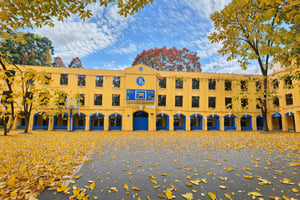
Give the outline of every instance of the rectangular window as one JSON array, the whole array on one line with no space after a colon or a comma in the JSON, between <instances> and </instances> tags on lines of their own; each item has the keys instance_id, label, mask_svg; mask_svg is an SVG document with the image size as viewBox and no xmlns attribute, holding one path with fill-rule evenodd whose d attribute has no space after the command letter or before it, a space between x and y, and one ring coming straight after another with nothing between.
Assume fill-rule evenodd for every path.
<instances>
[{"instance_id":1,"label":"rectangular window","mask_svg":"<svg viewBox=\"0 0 300 200\"><path fill-rule=\"evenodd\" d=\"M120 106L120 95L118 94L113 94L112 97L112 106Z\"/></svg>"},{"instance_id":2,"label":"rectangular window","mask_svg":"<svg viewBox=\"0 0 300 200\"><path fill-rule=\"evenodd\" d=\"M288 76L284 79L285 83L285 88L291 89L292 87L292 78L289 76Z\"/></svg>"},{"instance_id":3,"label":"rectangular window","mask_svg":"<svg viewBox=\"0 0 300 200\"><path fill-rule=\"evenodd\" d=\"M175 96L175 106L178 107L182 107L183 105L183 97L181 96Z\"/></svg>"},{"instance_id":4,"label":"rectangular window","mask_svg":"<svg viewBox=\"0 0 300 200\"><path fill-rule=\"evenodd\" d=\"M117 77L113 77L113 87L116 88L120 88L120 77L116 76Z\"/></svg>"},{"instance_id":5,"label":"rectangular window","mask_svg":"<svg viewBox=\"0 0 300 200\"><path fill-rule=\"evenodd\" d=\"M94 97L94 105L102 105L102 94L95 94Z\"/></svg>"},{"instance_id":6,"label":"rectangular window","mask_svg":"<svg viewBox=\"0 0 300 200\"><path fill-rule=\"evenodd\" d=\"M84 106L85 104L85 95L84 94L80 94L79 104L80 106Z\"/></svg>"},{"instance_id":7,"label":"rectangular window","mask_svg":"<svg viewBox=\"0 0 300 200\"><path fill-rule=\"evenodd\" d=\"M159 88L166 88L166 78L165 77L160 79L159 80Z\"/></svg>"},{"instance_id":8,"label":"rectangular window","mask_svg":"<svg viewBox=\"0 0 300 200\"><path fill-rule=\"evenodd\" d=\"M242 98L241 101L241 107L244 109L248 109L248 98Z\"/></svg>"},{"instance_id":9,"label":"rectangular window","mask_svg":"<svg viewBox=\"0 0 300 200\"><path fill-rule=\"evenodd\" d=\"M158 106L166 106L166 95L158 95Z\"/></svg>"},{"instance_id":10,"label":"rectangular window","mask_svg":"<svg viewBox=\"0 0 300 200\"><path fill-rule=\"evenodd\" d=\"M233 120L235 120L231 117L225 117L224 120L224 126L233 126Z\"/></svg>"},{"instance_id":11,"label":"rectangular window","mask_svg":"<svg viewBox=\"0 0 300 200\"><path fill-rule=\"evenodd\" d=\"M199 108L199 96L192 96L192 107L195 108Z\"/></svg>"},{"instance_id":12,"label":"rectangular window","mask_svg":"<svg viewBox=\"0 0 300 200\"><path fill-rule=\"evenodd\" d=\"M273 106L275 107L279 107L280 103L279 105L279 100L278 96L275 96L273 99Z\"/></svg>"},{"instance_id":13,"label":"rectangular window","mask_svg":"<svg viewBox=\"0 0 300 200\"><path fill-rule=\"evenodd\" d=\"M240 80L241 90L244 91L248 91L248 81L242 80L241 82Z\"/></svg>"},{"instance_id":14,"label":"rectangular window","mask_svg":"<svg viewBox=\"0 0 300 200\"><path fill-rule=\"evenodd\" d=\"M58 99L59 97L58 102L60 106L64 106L67 98L67 94L63 92L59 95Z\"/></svg>"},{"instance_id":15,"label":"rectangular window","mask_svg":"<svg viewBox=\"0 0 300 200\"><path fill-rule=\"evenodd\" d=\"M232 81L230 80L225 80L225 91L231 91L232 89Z\"/></svg>"},{"instance_id":16,"label":"rectangular window","mask_svg":"<svg viewBox=\"0 0 300 200\"><path fill-rule=\"evenodd\" d=\"M278 79L274 79L272 82L273 85L273 89L278 89L279 85L279 83Z\"/></svg>"},{"instance_id":17,"label":"rectangular window","mask_svg":"<svg viewBox=\"0 0 300 200\"><path fill-rule=\"evenodd\" d=\"M261 81L257 80L259 81L256 81L256 91L259 92L261 91Z\"/></svg>"},{"instance_id":18,"label":"rectangular window","mask_svg":"<svg viewBox=\"0 0 300 200\"><path fill-rule=\"evenodd\" d=\"M103 87L103 76L96 76L95 81L95 86L98 87Z\"/></svg>"},{"instance_id":19,"label":"rectangular window","mask_svg":"<svg viewBox=\"0 0 300 200\"><path fill-rule=\"evenodd\" d=\"M216 97L208 97L208 107L211 108L216 108Z\"/></svg>"},{"instance_id":20,"label":"rectangular window","mask_svg":"<svg viewBox=\"0 0 300 200\"><path fill-rule=\"evenodd\" d=\"M256 98L256 109L261 109L262 105L262 101L261 98Z\"/></svg>"},{"instance_id":21,"label":"rectangular window","mask_svg":"<svg viewBox=\"0 0 300 200\"><path fill-rule=\"evenodd\" d=\"M286 94L286 105L293 105L293 98L292 94Z\"/></svg>"},{"instance_id":22,"label":"rectangular window","mask_svg":"<svg viewBox=\"0 0 300 200\"><path fill-rule=\"evenodd\" d=\"M46 73L48 74L44 76L45 78L44 82L46 85L50 84L51 80L51 74L50 73Z\"/></svg>"},{"instance_id":23,"label":"rectangular window","mask_svg":"<svg viewBox=\"0 0 300 200\"><path fill-rule=\"evenodd\" d=\"M78 75L78 86L85 86L86 84L86 76L84 75Z\"/></svg>"},{"instance_id":24,"label":"rectangular window","mask_svg":"<svg viewBox=\"0 0 300 200\"><path fill-rule=\"evenodd\" d=\"M60 85L68 85L68 74L61 74L60 77Z\"/></svg>"},{"instance_id":25,"label":"rectangular window","mask_svg":"<svg viewBox=\"0 0 300 200\"><path fill-rule=\"evenodd\" d=\"M225 100L225 108L228 109L232 109L232 98L230 97L226 97Z\"/></svg>"},{"instance_id":26,"label":"rectangular window","mask_svg":"<svg viewBox=\"0 0 300 200\"><path fill-rule=\"evenodd\" d=\"M192 79L192 89L199 89L199 79Z\"/></svg>"},{"instance_id":27,"label":"rectangular window","mask_svg":"<svg viewBox=\"0 0 300 200\"><path fill-rule=\"evenodd\" d=\"M49 92L40 92L39 97L39 99L38 100L40 105L47 105L49 102Z\"/></svg>"},{"instance_id":28,"label":"rectangular window","mask_svg":"<svg viewBox=\"0 0 300 200\"><path fill-rule=\"evenodd\" d=\"M208 82L208 86L209 90L215 90L216 88L216 83L215 79L209 79Z\"/></svg>"},{"instance_id":29,"label":"rectangular window","mask_svg":"<svg viewBox=\"0 0 300 200\"><path fill-rule=\"evenodd\" d=\"M182 89L183 87L183 79L179 78L176 78L175 83L176 88L178 89Z\"/></svg>"}]
</instances>

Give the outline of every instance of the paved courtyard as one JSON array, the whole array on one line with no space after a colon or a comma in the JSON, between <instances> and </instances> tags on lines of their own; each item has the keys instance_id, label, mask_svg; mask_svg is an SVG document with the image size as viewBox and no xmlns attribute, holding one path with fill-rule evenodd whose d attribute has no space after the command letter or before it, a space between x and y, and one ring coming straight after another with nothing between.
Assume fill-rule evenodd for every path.
<instances>
[{"instance_id":1,"label":"paved courtyard","mask_svg":"<svg viewBox=\"0 0 300 200\"><path fill-rule=\"evenodd\" d=\"M96 138L96 148L90 160L86 162L74 176L72 182L67 186L71 189L64 189L66 194L57 190L45 191L38 195L38 199L44 200L49 199L70 200L74 194L74 200L89 196L89 199L99 199L103 200L116 199L176 199L230 199L300 199L299 193L300 187L300 172L299 159L300 135L295 133L284 133L262 134L255 132L187 132L138 132L126 133L122 132L112 133L98 132Z\"/></svg>"}]
</instances>

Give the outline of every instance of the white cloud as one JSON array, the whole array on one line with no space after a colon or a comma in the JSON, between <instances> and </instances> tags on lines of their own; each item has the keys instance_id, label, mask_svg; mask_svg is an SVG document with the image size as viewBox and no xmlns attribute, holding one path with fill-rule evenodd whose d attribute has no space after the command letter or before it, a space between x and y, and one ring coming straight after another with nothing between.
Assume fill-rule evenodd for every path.
<instances>
[{"instance_id":1,"label":"white cloud","mask_svg":"<svg viewBox=\"0 0 300 200\"><path fill-rule=\"evenodd\" d=\"M61 56L64 62L68 62L73 59L71 58L78 57L82 58L95 52L101 49L107 48L115 43L120 35L122 34L122 30L128 27L128 23L134 19L131 17L125 18L117 14L118 10L117 6L111 6L107 8L100 7L99 5L94 4L88 7L93 11L93 15L88 21L82 22L78 17L73 15L64 22L60 22L56 21L54 28L45 27L35 30L37 34L48 37L53 43L55 51L55 56Z\"/></svg>"},{"instance_id":2,"label":"white cloud","mask_svg":"<svg viewBox=\"0 0 300 200\"><path fill-rule=\"evenodd\" d=\"M197 12L197 14L203 17L209 18L209 15L216 11L218 11L224 8L230 1L228 0L183 0L184 3L190 7L193 11Z\"/></svg>"},{"instance_id":3,"label":"white cloud","mask_svg":"<svg viewBox=\"0 0 300 200\"><path fill-rule=\"evenodd\" d=\"M118 54L127 54L133 52L134 52L138 49L136 49L136 45L134 44L129 44L129 45L128 47L118 48L111 51Z\"/></svg>"}]
</instances>

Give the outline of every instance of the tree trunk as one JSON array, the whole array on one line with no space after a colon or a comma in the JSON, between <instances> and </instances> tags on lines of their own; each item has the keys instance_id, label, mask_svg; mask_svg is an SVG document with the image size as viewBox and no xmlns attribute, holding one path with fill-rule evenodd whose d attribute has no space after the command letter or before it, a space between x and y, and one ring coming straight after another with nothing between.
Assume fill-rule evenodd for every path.
<instances>
[{"instance_id":1,"label":"tree trunk","mask_svg":"<svg viewBox=\"0 0 300 200\"><path fill-rule=\"evenodd\" d=\"M25 117L25 124L24 133L28 133L29 125L29 118L26 114ZM29 116L30 116L30 115L29 114Z\"/></svg>"},{"instance_id":2,"label":"tree trunk","mask_svg":"<svg viewBox=\"0 0 300 200\"><path fill-rule=\"evenodd\" d=\"M267 117L267 91L268 93L267 88L267 75L263 75L264 77L264 91L263 95L264 93L263 104L262 108L263 124L263 128L264 132L268 132L269 131Z\"/></svg>"}]
</instances>

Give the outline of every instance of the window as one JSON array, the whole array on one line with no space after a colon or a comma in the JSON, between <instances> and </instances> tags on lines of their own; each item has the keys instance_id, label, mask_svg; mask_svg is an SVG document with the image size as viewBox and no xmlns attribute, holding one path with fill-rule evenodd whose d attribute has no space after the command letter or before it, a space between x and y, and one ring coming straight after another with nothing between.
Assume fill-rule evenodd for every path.
<instances>
[{"instance_id":1,"label":"window","mask_svg":"<svg viewBox=\"0 0 300 200\"><path fill-rule=\"evenodd\" d=\"M166 78L162 78L160 79L159 80L159 88L166 88Z\"/></svg>"},{"instance_id":2,"label":"window","mask_svg":"<svg viewBox=\"0 0 300 200\"><path fill-rule=\"evenodd\" d=\"M216 97L208 97L208 107L211 108L216 108Z\"/></svg>"},{"instance_id":3,"label":"window","mask_svg":"<svg viewBox=\"0 0 300 200\"><path fill-rule=\"evenodd\" d=\"M84 75L78 75L78 86L85 86L86 84L86 76Z\"/></svg>"},{"instance_id":4,"label":"window","mask_svg":"<svg viewBox=\"0 0 300 200\"><path fill-rule=\"evenodd\" d=\"M48 74L44 76L45 78L44 82L45 81L44 83L47 85L50 83L51 79L51 74L50 73L46 73Z\"/></svg>"},{"instance_id":5,"label":"window","mask_svg":"<svg viewBox=\"0 0 300 200\"><path fill-rule=\"evenodd\" d=\"M175 86L177 89L182 89L183 87L183 79L177 78L176 77Z\"/></svg>"},{"instance_id":6,"label":"window","mask_svg":"<svg viewBox=\"0 0 300 200\"><path fill-rule=\"evenodd\" d=\"M225 117L224 120L224 126L228 126L232 127L233 126L233 122L234 118L230 117Z\"/></svg>"},{"instance_id":7,"label":"window","mask_svg":"<svg viewBox=\"0 0 300 200\"><path fill-rule=\"evenodd\" d=\"M286 94L286 105L293 105L293 98L292 94Z\"/></svg>"},{"instance_id":8,"label":"window","mask_svg":"<svg viewBox=\"0 0 300 200\"><path fill-rule=\"evenodd\" d=\"M241 101L241 105L243 109L248 109L248 98L242 98Z\"/></svg>"},{"instance_id":9,"label":"window","mask_svg":"<svg viewBox=\"0 0 300 200\"><path fill-rule=\"evenodd\" d=\"M225 108L228 109L232 109L232 98L230 97L226 97L225 100Z\"/></svg>"},{"instance_id":10,"label":"window","mask_svg":"<svg viewBox=\"0 0 300 200\"><path fill-rule=\"evenodd\" d=\"M231 91L232 89L232 81L228 80L225 80L225 91Z\"/></svg>"},{"instance_id":11,"label":"window","mask_svg":"<svg viewBox=\"0 0 300 200\"><path fill-rule=\"evenodd\" d=\"M158 95L158 106L166 106L166 95Z\"/></svg>"},{"instance_id":12,"label":"window","mask_svg":"<svg viewBox=\"0 0 300 200\"><path fill-rule=\"evenodd\" d=\"M215 79L209 79L208 82L209 86L208 84L209 90L215 90L216 88L216 83Z\"/></svg>"},{"instance_id":13,"label":"window","mask_svg":"<svg viewBox=\"0 0 300 200\"><path fill-rule=\"evenodd\" d=\"M272 83L273 85L273 89L278 89L279 85L279 83L278 79L274 79Z\"/></svg>"},{"instance_id":14,"label":"window","mask_svg":"<svg viewBox=\"0 0 300 200\"><path fill-rule=\"evenodd\" d=\"M80 106L84 106L85 104L85 95L84 94L80 94L79 104Z\"/></svg>"},{"instance_id":15,"label":"window","mask_svg":"<svg viewBox=\"0 0 300 200\"><path fill-rule=\"evenodd\" d=\"M10 91L3 91L2 95L1 102L2 103L6 104L12 102L12 98L11 100L12 96L12 92Z\"/></svg>"},{"instance_id":16,"label":"window","mask_svg":"<svg viewBox=\"0 0 300 200\"><path fill-rule=\"evenodd\" d=\"M120 77L113 77L113 87L116 88L120 88Z\"/></svg>"},{"instance_id":17,"label":"window","mask_svg":"<svg viewBox=\"0 0 300 200\"><path fill-rule=\"evenodd\" d=\"M67 98L67 94L63 92L62 91L58 98L58 103L59 105L64 106Z\"/></svg>"},{"instance_id":18,"label":"window","mask_svg":"<svg viewBox=\"0 0 300 200\"><path fill-rule=\"evenodd\" d=\"M192 96L192 107L195 108L199 108L199 96Z\"/></svg>"},{"instance_id":19,"label":"window","mask_svg":"<svg viewBox=\"0 0 300 200\"><path fill-rule=\"evenodd\" d=\"M181 96L175 96L175 106L178 107L182 107L183 105L183 97Z\"/></svg>"},{"instance_id":20,"label":"window","mask_svg":"<svg viewBox=\"0 0 300 200\"><path fill-rule=\"evenodd\" d=\"M95 94L94 97L94 105L102 105L102 94Z\"/></svg>"},{"instance_id":21,"label":"window","mask_svg":"<svg viewBox=\"0 0 300 200\"><path fill-rule=\"evenodd\" d=\"M287 76L284 81L285 81L285 88L291 89L292 87L292 78L289 76Z\"/></svg>"},{"instance_id":22,"label":"window","mask_svg":"<svg viewBox=\"0 0 300 200\"><path fill-rule=\"evenodd\" d=\"M96 76L95 81L95 86L98 87L103 87L103 76Z\"/></svg>"},{"instance_id":23,"label":"window","mask_svg":"<svg viewBox=\"0 0 300 200\"><path fill-rule=\"evenodd\" d=\"M241 90L244 91L248 91L248 82L244 80L240 81L241 86Z\"/></svg>"},{"instance_id":24,"label":"window","mask_svg":"<svg viewBox=\"0 0 300 200\"><path fill-rule=\"evenodd\" d=\"M199 79L192 79L192 89L199 89Z\"/></svg>"},{"instance_id":25,"label":"window","mask_svg":"<svg viewBox=\"0 0 300 200\"><path fill-rule=\"evenodd\" d=\"M257 92L261 91L261 83L258 79L256 82L256 90Z\"/></svg>"},{"instance_id":26,"label":"window","mask_svg":"<svg viewBox=\"0 0 300 200\"><path fill-rule=\"evenodd\" d=\"M120 106L120 95L118 94L113 94L112 97L112 106Z\"/></svg>"},{"instance_id":27,"label":"window","mask_svg":"<svg viewBox=\"0 0 300 200\"><path fill-rule=\"evenodd\" d=\"M61 74L60 77L60 85L68 85L68 74Z\"/></svg>"},{"instance_id":28,"label":"window","mask_svg":"<svg viewBox=\"0 0 300 200\"><path fill-rule=\"evenodd\" d=\"M39 97L39 99L38 100L40 105L47 105L49 102L49 92L40 92Z\"/></svg>"},{"instance_id":29,"label":"window","mask_svg":"<svg viewBox=\"0 0 300 200\"><path fill-rule=\"evenodd\" d=\"M262 101L261 98L256 98L256 109L261 109L262 105Z\"/></svg>"},{"instance_id":30,"label":"window","mask_svg":"<svg viewBox=\"0 0 300 200\"><path fill-rule=\"evenodd\" d=\"M273 106L275 107L279 107L279 100L278 96L275 96L273 99Z\"/></svg>"}]
</instances>

